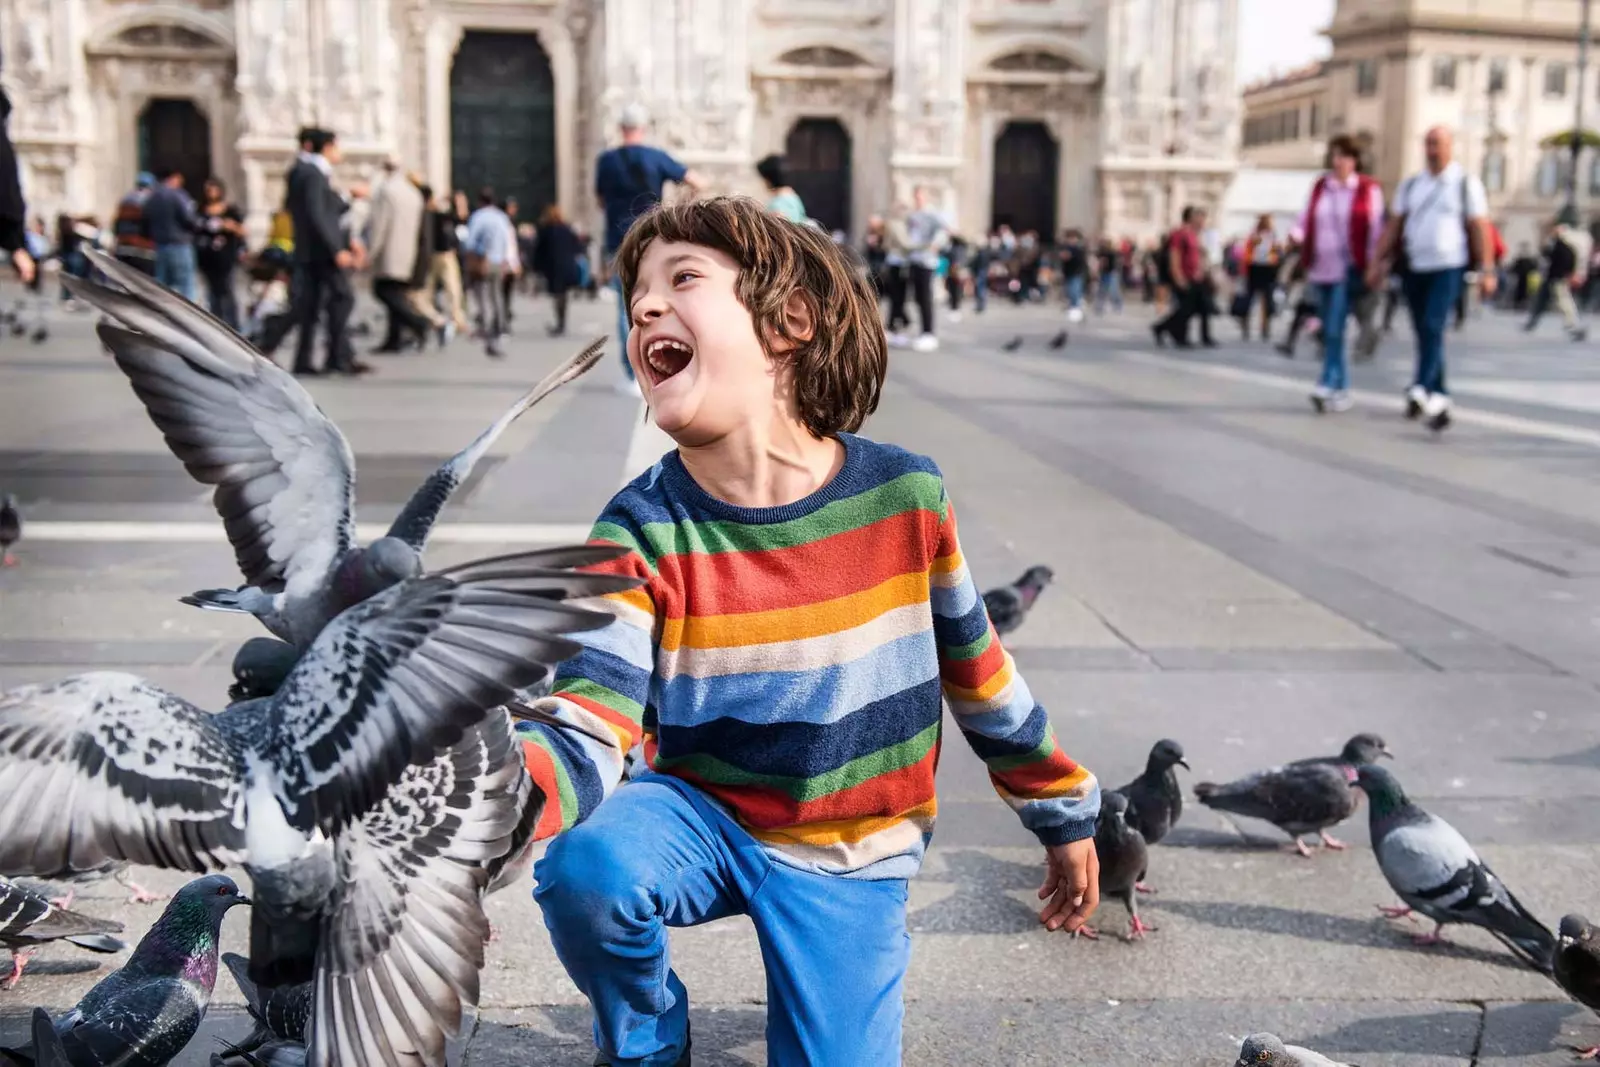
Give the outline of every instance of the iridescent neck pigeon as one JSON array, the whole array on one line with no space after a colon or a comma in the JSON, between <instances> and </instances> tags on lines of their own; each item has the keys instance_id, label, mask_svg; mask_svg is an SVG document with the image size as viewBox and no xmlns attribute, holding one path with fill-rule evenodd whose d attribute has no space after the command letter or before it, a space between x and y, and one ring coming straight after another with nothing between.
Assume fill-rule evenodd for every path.
<instances>
[{"instance_id":1,"label":"iridescent neck pigeon","mask_svg":"<svg viewBox=\"0 0 1600 1067\"><path fill-rule=\"evenodd\" d=\"M215 318L134 269L90 247L89 260L126 292L74 277L64 282L74 294L132 329L103 322L96 330L171 448L197 481L216 486L213 498L247 584L235 589L203 590L182 599L207 609L254 614L275 635L304 650L338 612L422 571L422 554L437 515L497 438L529 408L597 363L607 342L599 337L519 398L491 426L419 486L385 536L364 547L355 544L355 462L349 443L297 380Z\"/></svg>"}]
</instances>

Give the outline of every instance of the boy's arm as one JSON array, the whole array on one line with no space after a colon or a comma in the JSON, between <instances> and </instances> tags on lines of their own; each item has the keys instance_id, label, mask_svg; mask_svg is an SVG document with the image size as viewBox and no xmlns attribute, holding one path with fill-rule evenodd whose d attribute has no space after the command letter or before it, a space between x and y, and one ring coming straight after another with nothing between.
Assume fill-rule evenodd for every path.
<instances>
[{"instance_id":1,"label":"boy's arm","mask_svg":"<svg viewBox=\"0 0 1600 1067\"><path fill-rule=\"evenodd\" d=\"M1045 710L1034 699L994 631L959 546L955 514L947 494L942 499L936 552L930 575L930 591L944 694L957 724L978 756L987 764L994 787L1046 847L1093 837L1100 804L1099 788L1094 774L1071 759L1060 747Z\"/></svg>"},{"instance_id":2,"label":"boy's arm","mask_svg":"<svg viewBox=\"0 0 1600 1067\"><path fill-rule=\"evenodd\" d=\"M625 755L641 738L643 712L654 667L655 621L654 571L636 550L623 558L590 568L596 572L635 575L648 579L645 586L584 603L610 611L617 618L613 624L581 636L583 651L557 668L551 696L532 702L533 711L553 722L519 720L515 725L528 771L546 796L546 806L535 829L535 839L549 838L583 820L621 781ZM633 539L613 525L600 523L590 541L631 544Z\"/></svg>"}]
</instances>

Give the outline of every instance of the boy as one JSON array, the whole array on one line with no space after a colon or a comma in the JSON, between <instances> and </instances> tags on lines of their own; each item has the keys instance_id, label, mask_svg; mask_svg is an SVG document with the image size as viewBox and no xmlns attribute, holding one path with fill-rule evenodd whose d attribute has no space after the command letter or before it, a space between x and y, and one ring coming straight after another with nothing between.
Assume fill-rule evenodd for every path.
<instances>
[{"instance_id":1,"label":"boy","mask_svg":"<svg viewBox=\"0 0 1600 1067\"><path fill-rule=\"evenodd\" d=\"M754 920L768 977L768 1063L883 1066L900 1062L907 881L916 871L932 831L943 694L1001 794L1048 849L1041 920L1050 930L1081 928L1098 902L1092 835L1100 797L1094 776L1068 759L995 636L962 557L941 476L930 460L853 435L877 404L886 368L886 342L871 289L823 232L792 224L740 197L656 209L633 225L616 258L632 321L627 355L657 423L679 446L612 499L591 536L636 550L608 568L648 578L643 588L605 599L618 618L557 672L553 695L534 705L542 721L521 723L528 766L549 799L537 834L562 832L536 867L536 896L560 959L596 1012L597 1064L652 1067L690 1062L686 990L668 966L666 930L743 912ZM648 770L614 793L627 751L641 738Z\"/></svg>"}]
</instances>

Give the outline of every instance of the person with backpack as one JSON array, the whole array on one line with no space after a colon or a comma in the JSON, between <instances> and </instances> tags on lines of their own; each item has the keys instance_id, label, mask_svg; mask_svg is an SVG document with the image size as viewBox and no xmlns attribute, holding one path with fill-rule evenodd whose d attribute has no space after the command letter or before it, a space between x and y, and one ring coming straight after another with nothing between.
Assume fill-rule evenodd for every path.
<instances>
[{"instance_id":1,"label":"person with backpack","mask_svg":"<svg viewBox=\"0 0 1600 1067\"><path fill-rule=\"evenodd\" d=\"M628 230L636 219L661 202L663 186L670 181L700 192L706 185L704 178L664 151L644 143L649 114L641 104L633 103L623 108L619 121L622 144L601 153L596 164L595 191L607 217L603 250L618 304L618 334L625 380L618 386L623 393L638 393L627 357L627 339L629 332L629 309L620 276L609 267Z\"/></svg>"},{"instance_id":2,"label":"person with backpack","mask_svg":"<svg viewBox=\"0 0 1600 1067\"><path fill-rule=\"evenodd\" d=\"M1406 179L1398 190L1376 254L1367 266L1367 286L1377 289L1386 277L1392 256L1403 257L1402 277L1418 348L1415 378L1406 393L1405 416L1413 419L1425 416L1430 429L1441 431L1450 424L1451 399L1446 386L1444 342L1445 330L1469 269L1476 268L1484 297L1493 297L1498 281L1492 260L1493 244L1489 234L1487 196L1482 182L1452 159L1453 137L1446 127L1433 127L1424 138L1426 169Z\"/></svg>"}]
</instances>

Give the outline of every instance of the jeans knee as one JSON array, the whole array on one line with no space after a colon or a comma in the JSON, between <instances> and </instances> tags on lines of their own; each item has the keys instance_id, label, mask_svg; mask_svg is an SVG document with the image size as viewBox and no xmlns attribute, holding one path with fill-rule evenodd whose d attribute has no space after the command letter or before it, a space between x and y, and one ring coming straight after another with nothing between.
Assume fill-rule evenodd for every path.
<instances>
[{"instance_id":1,"label":"jeans knee","mask_svg":"<svg viewBox=\"0 0 1600 1067\"><path fill-rule=\"evenodd\" d=\"M554 839L543 858L535 865L535 897L549 924L599 935L625 927L637 927L651 919L648 887L642 885L643 875L627 858L625 844L581 824Z\"/></svg>"}]
</instances>

